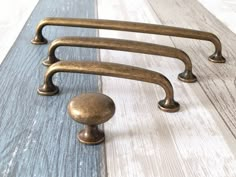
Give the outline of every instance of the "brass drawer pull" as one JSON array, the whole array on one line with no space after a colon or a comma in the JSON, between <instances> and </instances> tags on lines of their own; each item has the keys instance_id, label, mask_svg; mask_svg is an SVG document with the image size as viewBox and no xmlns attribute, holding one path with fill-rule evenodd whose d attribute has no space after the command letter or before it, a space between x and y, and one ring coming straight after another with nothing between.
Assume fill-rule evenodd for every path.
<instances>
[{"instance_id":1,"label":"brass drawer pull","mask_svg":"<svg viewBox=\"0 0 236 177\"><path fill-rule=\"evenodd\" d=\"M43 28L48 25L53 26L62 26L81 27L90 28L105 29L125 31L145 33L152 34L166 35L171 36L187 38L203 40L208 41L213 43L215 47L215 51L208 59L213 62L218 63L224 63L225 59L222 55L222 48L221 43L217 36L211 33L202 31L188 29L161 25L151 24L132 22L119 21L109 20L87 19L68 18L46 18L41 20L36 28L36 32L35 36L32 41L33 44L44 44L48 41L43 37L42 32Z\"/></svg>"},{"instance_id":2,"label":"brass drawer pull","mask_svg":"<svg viewBox=\"0 0 236 177\"><path fill-rule=\"evenodd\" d=\"M183 51L172 47L163 46L161 45L141 42L126 40L115 39L105 38L80 37L79 37L65 37L54 40L53 42L52 42L48 50L48 57L43 61L44 65L48 66L60 60L55 56L55 52L58 47L63 46L73 46L82 47L97 48L104 49L119 50L133 52L148 54L165 56L168 57L172 57L176 58L180 60L185 64L185 68L184 72L180 73L178 77L181 81L188 82L194 82L198 79L196 77L192 72L192 64L190 59L187 54Z\"/></svg>"},{"instance_id":3,"label":"brass drawer pull","mask_svg":"<svg viewBox=\"0 0 236 177\"><path fill-rule=\"evenodd\" d=\"M87 94L82 94L79 96L73 98L68 105L68 112L72 119L79 123L85 124L84 129L79 132L77 136L78 140L82 143L90 145L100 144L101 143L105 140L105 136L103 131L98 128L98 124L101 124L106 122L107 121L114 115L115 111L115 105L112 99L109 97L103 94L95 93L85 93Z\"/></svg>"},{"instance_id":4,"label":"brass drawer pull","mask_svg":"<svg viewBox=\"0 0 236 177\"><path fill-rule=\"evenodd\" d=\"M51 96L56 94L59 92L59 88L53 84L52 78L54 74L60 72L79 73L92 74L108 76L124 78L152 83L160 85L164 89L166 96L163 100L159 101L158 106L161 110L169 112L175 112L179 110L179 104L174 101L174 93L173 88L171 84L167 78L163 75L157 72L152 71L136 67L125 65L113 63L104 62L78 61L59 61L48 68L46 72L44 77L44 81L43 85L38 88L38 94L46 96Z\"/></svg>"}]
</instances>

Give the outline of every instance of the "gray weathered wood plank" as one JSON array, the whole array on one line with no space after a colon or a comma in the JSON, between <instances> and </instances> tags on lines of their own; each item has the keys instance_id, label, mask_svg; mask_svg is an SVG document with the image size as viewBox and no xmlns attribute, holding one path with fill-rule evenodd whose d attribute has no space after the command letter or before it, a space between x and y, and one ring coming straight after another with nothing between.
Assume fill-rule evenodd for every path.
<instances>
[{"instance_id":1,"label":"gray weathered wood plank","mask_svg":"<svg viewBox=\"0 0 236 177\"><path fill-rule=\"evenodd\" d=\"M0 176L7 177L37 177L65 177L78 176L85 177L100 176L103 172L103 145L97 146L84 146L77 142L76 135L77 131L81 126L72 121L69 117L66 110L67 104L72 97L84 92L98 91L98 78L94 76L73 74L59 74L54 78L57 84L61 86L61 91L58 96L50 97L43 97L36 94L37 88L42 82L45 69L41 64L42 58L46 56L48 46L33 46L30 41L34 35L34 31L37 24L41 19L50 16L73 17L93 18L96 17L94 0L85 0L81 1L73 0L69 1L57 0L40 0L38 4L21 32L15 43L0 67L0 97L1 95L0 108L1 112L0 119ZM60 48L57 52L58 56L65 59L96 60L96 50L76 48ZM51 40L59 36L71 35L92 36L96 36L96 31L84 29L47 27L44 32L46 37Z\"/></svg>"},{"instance_id":2,"label":"gray weathered wood plank","mask_svg":"<svg viewBox=\"0 0 236 177\"><path fill-rule=\"evenodd\" d=\"M236 45L236 35L221 23L196 0L168 0L162 1L148 0L156 13L160 18L162 23L166 25L182 26L183 27L208 31L215 33L221 39L223 46L223 53L227 60L225 64L215 64L208 61L207 58L213 51L213 47L206 42L191 40L186 41L186 39L175 38L171 38L175 46L184 50L189 54L192 59L194 70L198 77L201 87L209 98L214 106L236 138L236 55L235 51Z\"/></svg>"},{"instance_id":3,"label":"gray weathered wood plank","mask_svg":"<svg viewBox=\"0 0 236 177\"><path fill-rule=\"evenodd\" d=\"M198 0L203 6L209 10L212 15L213 15L223 23L231 30L235 33L236 33L236 25L235 21L236 17L236 4L235 0L219 0L212 2L214 1L204 0Z\"/></svg>"}]
</instances>

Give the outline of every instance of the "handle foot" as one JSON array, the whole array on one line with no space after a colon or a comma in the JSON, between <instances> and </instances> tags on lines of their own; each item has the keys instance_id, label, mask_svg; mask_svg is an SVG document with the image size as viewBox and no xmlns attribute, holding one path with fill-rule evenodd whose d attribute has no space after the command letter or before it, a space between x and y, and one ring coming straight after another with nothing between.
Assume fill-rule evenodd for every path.
<instances>
[{"instance_id":1,"label":"handle foot","mask_svg":"<svg viewBox=\"0 0 236 177\"><path fill-rule=\"evenodd\" d=\"M47 39L42 36L43 37L40 37L36 35L31 41L32 44L39 45L47 44L48 43Z\"/></svg>"},{"instance_id":2,"label":"handle foot","mask_svg":"<svg viewBox=\"0 0 236 177\"><path fill-rule=\"evenodd\" d=\"M189 71L185 70L184 72L179 74L178 77L178 79L184 82L189 83L193 83L197 81L197 77L191 72L193 71Z\"/></svg>"},{"instance_id":3,"label":"handle foot","mask_svg":"<svg viewBox=\"0 0 236 177\"><path fill-rule=\"evenodd\" d=\"M37 89L37 93L40 95L45 96L51 96L55 95L59 92L59 88L56 86L55 85L49 86L45 84L41 86Z\"/></svg>"},{"instance_id":4,"label":"handle foot","mask_svg":"<svg viewBox=\"0 0 236 177\"><path fill-rule=\"evenodd\" d=\"M170 101L166 99L159 101L158 106L162 111L169 112L177 112L180 108L180 107L179 103L173 100L170 100Z\"/></svg>"},{"instance_id":5,"label":"handle foot","mask_svg":"<svg viewBox=\"0 0 236 177\"><path fill-rule=\"evenodd\" d=\"M227 60L223 57L221 53L216 53L212 54L211 56L209 56L208 60L215 63L225 63L226 61Z\"/></svg>"}]
</instances>

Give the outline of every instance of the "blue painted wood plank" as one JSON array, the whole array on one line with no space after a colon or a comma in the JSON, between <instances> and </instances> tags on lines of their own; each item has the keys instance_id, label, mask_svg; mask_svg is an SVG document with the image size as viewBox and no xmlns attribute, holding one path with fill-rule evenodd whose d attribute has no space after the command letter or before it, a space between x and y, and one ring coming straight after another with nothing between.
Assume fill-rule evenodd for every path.
<instances>
[{"instance_id":1,"label":"blue painted wood plank","mask_svg":"<svg viewBox=\"0 0 236 177\"><path fill-rule=\"evenodd\" d=\"M82 177L103 176L104 172L104 160L103 155L104 149L103 145L93 146L86 146L79 143L76 138L76 133L82 127L70 119L67 113L67 104L72 97L84 92L89 92L98 91L98 77L89 75L67 74L59 74L54 78L56 83L62 88L59 95L51 97L38 96L36 90L43 80L43 76L45 69L41 64L42 59L47 55L47 45L41 46L33 46L30 41L34 35L34 31L37 24L41 19L51 16L56 17L70 17L95 18L95 0L72 0L68 1L60 0L40 0L38 4L28 20L15 43L2 64L0 68L0 95L1 99L0 104L1 113L0 118L0 176L7 177L63 177L80 176ZM59 58L81 60L96 60L97 57L95 49L70 48L58 48L57 55ZM72 35L89 36L96 36L96 31L91 29L66 28L54 27L46 27L44 32L46 37L50 40L60 36Z\"/></svg>"}]
</instances>

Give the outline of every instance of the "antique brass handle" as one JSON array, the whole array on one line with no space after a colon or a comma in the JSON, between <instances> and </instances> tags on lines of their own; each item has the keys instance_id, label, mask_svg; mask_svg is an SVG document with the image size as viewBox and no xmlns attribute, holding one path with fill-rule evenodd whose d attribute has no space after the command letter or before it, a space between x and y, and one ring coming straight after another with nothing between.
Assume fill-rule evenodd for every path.
<instances>
[{"instance_id":1,"label":"antique brass handle","mask_svg":"<svg viewBox=\"0 0 236 177\"><path fill-rule=\"evenodd\" d=\"M163 100L159 101L159 108L164 111L171 112L175 112L179 110L179 104L174 101L174 93L173 88L171 84L167 78L163 75L157 72L152 71L136 67L125 65L113 63L106 62L76 61L59 61L48 68L46 72L44 77L44 81L43 85L38 88L38 94L46 96L51 96L56 94L59 92L59 88L53 84L52 78L54 74L60 72L81 73L101 75L108 76L124 78L152 83L160 85L165 91L166 96Z\"/></svg>"},{"instance_id":2,"label":"antique brass handle","mask_svg":"<svg viewBox=\"0 0 236 177\"><path fill-rule=\"evenodd\" d=\"M48 41L43 37L42 32L43 28L48 25L57 26L62 26L83 27L90 28L105 29L125 31L145 33L151 34L155 34L172 36L179 37L196 39L208 41L213 43L215 47L215 51L208 59L213 62L218 63L224 63L225 59L222 55L222 48L221 43L217 36L211 33L195 30L181 28L168 26L151 24L132 22L108 20L88 19L66 18L46 18L41 20L36 29L36 34L32 41L33 44L44 44Z\"/></svg>"},{"instance_id":3,"label":"antique brass handle","mask_svg":"<svg viewBox=\"0 0 236 177\"><path fill-rule=\"evenodd\" d=\"M188 82L194 82L198 79L196 77L192 72L192 64L190 59L186 53L181 50L172 47L162 46L160 45L141 42L127 40L123 40L106 38L102 38L82 37L63 37L65 38L60 38L53 41L49 47L48 56L44 61L43 63L48 66L60 60L55 56L55 52L58 47L63 46L69 46L88 47L104 49L118 50L148 54L159 55L170 57L174 57L182 61L185 65L185 70L184 72L179 74L178 77L181 81Z\"/></svg>"},{"instance_id":4,"label":"antique brass handle","mask_svg":"<svg viewBox=\"0 0 236 177\"><path fill-rule=\"evenodd\" d=\"M103 94L95 93L86 93L73 98L68 105L68 112L72 119L80 123L85 124L84 129L80 131L77 135L78 140L82 143L92 145L99 144L105 140L104 132L98 128L98 124L100 124L104 123L110 119L114 114L115 112L115 105L112 99L109 97Z\"/></svg>"}]
</instances>

